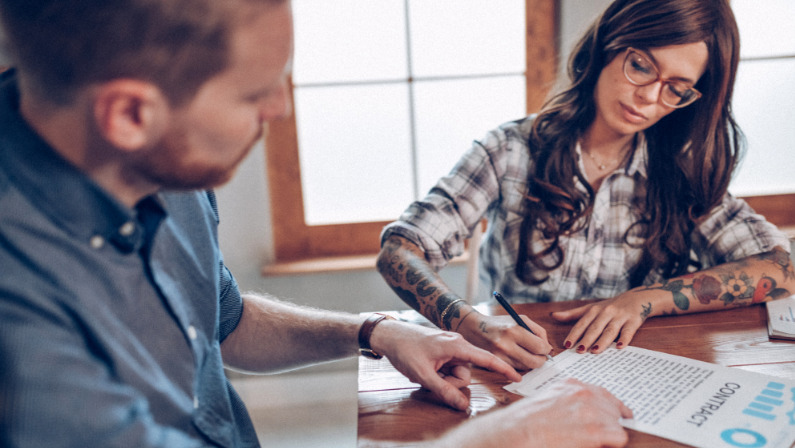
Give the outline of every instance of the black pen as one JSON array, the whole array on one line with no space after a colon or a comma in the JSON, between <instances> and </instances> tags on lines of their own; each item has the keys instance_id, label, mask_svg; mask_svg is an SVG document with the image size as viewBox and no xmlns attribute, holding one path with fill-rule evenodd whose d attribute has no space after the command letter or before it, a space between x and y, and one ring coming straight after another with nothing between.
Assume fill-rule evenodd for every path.
<instances>
[{"instance_id":1,"label":"black pen","mask_svg":"<svg viewBox=\"0 0 795 448\"><path fill-rule=\"evenodd\" d=\"M498 291L494 291L493 294L494 297L504 309L505 309L518 325L522 327L534 335L535 334L525 323L511 306ZM545 355L549 361L553 361L553 357L548 354Z\"/></svg>"}]
</instances>

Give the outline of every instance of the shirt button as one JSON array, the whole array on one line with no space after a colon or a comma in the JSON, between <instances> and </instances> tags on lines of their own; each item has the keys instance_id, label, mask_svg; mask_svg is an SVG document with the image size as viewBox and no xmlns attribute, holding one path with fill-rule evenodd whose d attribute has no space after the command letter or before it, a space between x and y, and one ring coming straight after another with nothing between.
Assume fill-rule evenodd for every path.
<instances>
[{"instance_id":1,"label":"shirt button","mask_svg":"<svg viewBox=\"0 0 795 448\"><path fill-rule=\"evenodd\" d=\"M135 229L135 226L133 222L128 221L120 227L119 232L122 236L128 236L132 235Z\"/></svg>"},{"instance_id":2,"label":"shirt button","mask_svg":"<svg viewBox=\"0 0 795 448\"><path fill-rule=\"evenodd\" d=\"M92 236L89 242L91 247L95 249L99 249L103 247L105 241L103 237L99 235Z\"/></svg>"},{"instance_id":3,"label":"shirt button","mask_svg":"<svg viewBox=\"0 0 795 448\"><path fill-rule=\"evenodd\" d=\"M191 340L195 340L197 337L197 331L193 325L189 326L187 331L188 333L188 335Z\"/></svg>"}]
</instances>

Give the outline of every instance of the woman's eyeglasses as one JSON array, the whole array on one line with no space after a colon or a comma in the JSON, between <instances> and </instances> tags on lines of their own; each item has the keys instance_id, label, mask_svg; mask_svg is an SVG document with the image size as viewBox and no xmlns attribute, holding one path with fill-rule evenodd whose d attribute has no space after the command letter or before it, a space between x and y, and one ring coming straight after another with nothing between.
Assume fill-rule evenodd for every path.
<instances>
[{"instance_id":1,"label":"woman's eyeglasses","mask_svg":"<svg viewBox=\"0 0 795 448\"><path fill-rule=\"evenodd\" d=\"M623 70L626 77L631 83L637 86L646 86L661 81L662 85L660 96L661 101L667 106L674 108L681 108L689 105L701 97L701 93L699 92L688 83L680 81L667 79L662 79L657 68L649 58L639 51L629 47L624 61Z\"/></svg>"}]
</instances>

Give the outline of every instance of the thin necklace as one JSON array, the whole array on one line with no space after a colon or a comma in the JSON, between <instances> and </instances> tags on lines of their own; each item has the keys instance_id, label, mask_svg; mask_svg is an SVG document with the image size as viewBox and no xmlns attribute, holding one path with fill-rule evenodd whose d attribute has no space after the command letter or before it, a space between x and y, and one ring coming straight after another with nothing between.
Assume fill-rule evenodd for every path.
<instances>
[{"instance_id":1,"label":"thin necklace","mask_svg":"<svg viewBox=\"0 0 795 448\"><path fill-rule=\"evenodd\" d=\"M581 151L592 160L594 164L600 172L605 171L608 167L612 167L613 170L624 160L631 149L635 145L637 136L635 136L630 142L628 146L621 152L623 153L620 157L614 158L610 160L600 162L592 155L590 151L586 151L582 149L582 145L580 145Z\"/></svg>"},{"instance_id":2,"label":"thin necklace","mask_svg":"<svg viewBox=\"0 0 795 448\"><path fill-rule=\"evenodd\" d=\"M583 151L593 162L596 166L599 171L604 171L607 167L608 165L604 162L600 162L589 152ZM610 166L614 165L618 159L614 159L610 164Z\"/></svg>"}]
</instances>

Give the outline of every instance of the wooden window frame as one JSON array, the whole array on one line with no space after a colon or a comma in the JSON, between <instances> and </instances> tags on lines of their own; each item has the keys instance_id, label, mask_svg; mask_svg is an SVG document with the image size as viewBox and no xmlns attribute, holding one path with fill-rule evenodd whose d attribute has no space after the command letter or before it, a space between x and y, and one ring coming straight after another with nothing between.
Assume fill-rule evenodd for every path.
<instances>
[{"instance_id":1,"label":"wooden window frame","mask_svg":"<svg viewBox=\"0 0 795 448\"><path fill-rule=\"evenodd\" d=\"M295 113L288 118L271 123L266 138L266 152L267 172L271 201L273 238L276 261L283 262L329 257L376 254L380 248L380 232L390 221L367 222L309 226L305 221ZM557 75L558 2L553 0L526 0L526 73L527 111L539 110Z\"/></svg>"}]
</instances>

